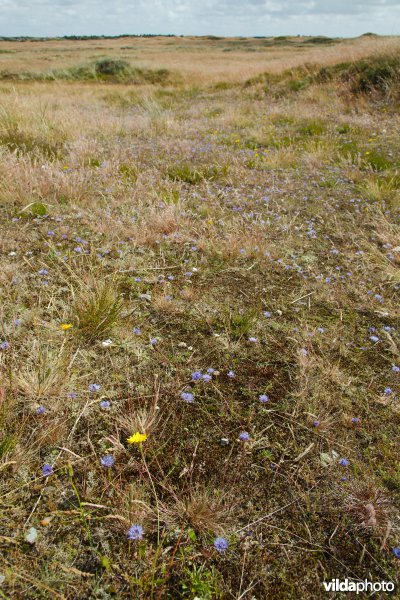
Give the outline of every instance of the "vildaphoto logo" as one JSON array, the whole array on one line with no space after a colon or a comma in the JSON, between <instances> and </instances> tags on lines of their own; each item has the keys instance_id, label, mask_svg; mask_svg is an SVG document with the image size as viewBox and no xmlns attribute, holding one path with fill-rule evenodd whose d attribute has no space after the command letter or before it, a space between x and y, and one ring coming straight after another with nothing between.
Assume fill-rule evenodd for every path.
<instances>
[{"instance_id":1,"label":"vildaphoto logo","mask_svg":"<svg viewBox=\"0 0 400 600\"><path fill-rule=\"evenodd\" d=\"M393 592L395 588L394 582L379 581L381 582L372 582L367 580L361 581L355 581L347 579L347 578L343 580L335 579L323 582L323 586L327 592L354 592L357 594L364 592Z\"/></svg>"}]
</instances>

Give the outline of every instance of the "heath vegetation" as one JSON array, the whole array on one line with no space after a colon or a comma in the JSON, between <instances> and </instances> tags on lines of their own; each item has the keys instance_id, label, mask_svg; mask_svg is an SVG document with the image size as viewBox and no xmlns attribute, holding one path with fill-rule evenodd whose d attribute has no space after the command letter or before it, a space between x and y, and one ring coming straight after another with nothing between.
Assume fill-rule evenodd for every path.
<instances>
[{"instance_id":1,"label":"heath vegetation","mask_svg":"<svg viewBox=\"0 0 400 600\"><path fill-rule=\"evenodd\" d=\"M247 599L320 597L324 579L397 581L400 555L399 505L400 345L400 39L367 35L351 40L319 38L141 38L0 41L0 295L0 547L0 598L88 599L129 598Z\"/></svg>"}]
</instances>

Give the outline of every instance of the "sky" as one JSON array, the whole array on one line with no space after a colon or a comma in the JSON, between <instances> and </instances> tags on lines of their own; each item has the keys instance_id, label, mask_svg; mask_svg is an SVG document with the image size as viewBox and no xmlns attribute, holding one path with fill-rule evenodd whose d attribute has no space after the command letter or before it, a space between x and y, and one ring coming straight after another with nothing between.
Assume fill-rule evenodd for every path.
<instances>
[{"instance_id":1,"label":"sky","mask_svg":"<svg viewBox=\"0 0 400 600\"><path fill-rule=\"evenodd\" d=\"M0 36L20 36L109 35L152 33L184 35L258 36L297 35L323 35L335 37L353 37L368 32L391 35L400 34L400 0L247 0L0 0Z\"/></svg>"}]
</instances>

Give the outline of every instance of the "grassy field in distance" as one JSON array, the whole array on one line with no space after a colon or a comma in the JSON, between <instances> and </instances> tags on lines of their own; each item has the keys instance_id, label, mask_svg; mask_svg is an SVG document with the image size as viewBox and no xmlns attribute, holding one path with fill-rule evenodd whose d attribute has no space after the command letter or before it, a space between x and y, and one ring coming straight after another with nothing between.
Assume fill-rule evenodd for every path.
<instances>
[{"instance_id":1,"label":"grassy field in distance","mask_svg":"<svg viewBox=\"0 0 400 600\"><path fill-rule=\"evenodd\" d=\"M324 597L323 580L398 581L400 550L399 508L400 342L400 38L368 34L355 39L306 38L128 37L100 39L0 40L0 598L12 599L288 599Z\"/></svg>"}]
</instances>

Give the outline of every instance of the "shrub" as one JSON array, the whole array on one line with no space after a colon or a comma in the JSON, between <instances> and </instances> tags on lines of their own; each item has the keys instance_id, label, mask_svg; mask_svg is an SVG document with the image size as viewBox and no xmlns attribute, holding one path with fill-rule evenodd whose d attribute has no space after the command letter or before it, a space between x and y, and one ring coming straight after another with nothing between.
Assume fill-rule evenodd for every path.
<instances>
[{"instance_id":1,"label":"shrub","mask_svg":"<svg viewBox=\"0 0 400 600\"><path fill-rule=\"evenodd\" d=\"M122 75L126 75L130 73L131 69L129 64L125 60L117 59L102 59L95 63L95 73L101 76L112 77L118 77Z\"/></svg>"}]
</instances>

